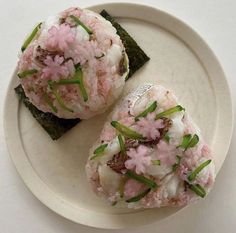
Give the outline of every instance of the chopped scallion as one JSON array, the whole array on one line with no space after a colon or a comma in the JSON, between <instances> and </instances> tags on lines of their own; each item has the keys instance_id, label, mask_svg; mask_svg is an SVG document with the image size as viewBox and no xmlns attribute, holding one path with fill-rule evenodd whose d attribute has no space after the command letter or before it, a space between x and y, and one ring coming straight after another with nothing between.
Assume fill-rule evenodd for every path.
<instances>
[{"instance_id":1,"label":"chopped scallion","mask_svg":"<svg viewBox=\"0 0 236 233\"><path fill-rule=\"evenodd\" d=\"M118 139L121 151L121 154L124 155L126 154L125 145L124 140L121 134L119 134L118 137Z\"/></svg>"},{"instance_id":2,"label":"chopped scallion","mask_svg":"<svg viewBox=\"0 0 236 233\"><path fill-rule=\"evenodd\" d=\"M188 177L188 179L190 182L194 180L199 172L201 172L205 167L211 163L211 160L208 160L204 162L195 169Z\"/></svg>"},{"instance_id":3,"label":"chopped scallion","mask_svg":"<svg viewBox=\"0 0 236 233\"><path fill-rule=\"evenodd\" d=\"M148 115L148 113L150 113L156 110L157 106L157 101L154 101L150 106L145 109L145 110L135 117L135 121L139 121L137 120L141 117L144 117Z\"/></svg>"},{"instance_id":4,"label":"chopped scallion","mask_svg":"<svg viewBox=\"0 0 236 233\"><path fill-rule=\"evenodd\" d=\"M148 189L134 197L131 198L125 201L128 203L136 202L140 200L148 194L151 190L151 188Z\"/></svg>"},{"instance_id":5,"label":"chopped scallion","mask_svg":"<svg viewBox=\"0 0 236 233\"><path fill-rule=\"evenodd\" d=\"M80 25L83 29L84 27L84 29L90 36L92 34L92 30L85 25L81 20L73 15L70 15L70 18L75 22L77 26Z\"/></svg>"},{"instance_id":6,"label":"chopped scallion","mask_svg":"<svg viewBox=\"0 0 236 233\"><path fill-rule=\"evenodd\" d=\"M117 121L113 121L112 120L111 125L117 130L124 136L131 139L140 140L145 139L142 135L133 130L126 126L122 124Z\"/></svg>"},{"instance_id":7,"label":"chopped scallion","mask_svg":"<svg viewBox=\"0 0 236 233\"><path fill-rule=\"evenodd\" d=\"M192 184L189 184L189 188L199 196L203 198L205 197L206 193L204 189L201 185L197 184L196 185Z\"/></svg>"},{"instance_id":8,"label":"chopped scallion","mask_svg":"<svg viewBox=\"0 0 236 233\"><path fill-rule=\"evenodd\" d=\"M152 161L152 165L161 165L161 161L159 160L152 160L151 163Z\"/></svg>"},{"instance_id":9,"label":"chopped scallion","mask_svg":"<svg viewBox=\"0 0 236 233\"><path fill-rule=\"evenodd\" d=\"M101 145L95 149L93 153L95 155L91 157L90 160L92 160L100 156L104 153L105 150L108 145L109 144L103 144Z\"/></svg>"},{"instance_id":10,"label":"chopped scallion","mask_svg":"<svg viewBox=\"0 0 236 233\"><path fill-rule=\"evenodd\" d=\"M185 110L182 106L178 105L174 107L160 113L156 115L156 119L160 119L160 118L168 116L174 113L179 112Z\"/></svg>"},{"instance_id":11,"label":"chopped scallion","mask_svg":"<svg viewBox=\"0 0 236 233\"><path fill-rule=\"evenodd\" d=\"M22 72L17 74L20 79L22 79L33 75L34 74L35 74L39 71L35 69L30 69L32 70L26 70Z\"/></svg>"}]
</instances>

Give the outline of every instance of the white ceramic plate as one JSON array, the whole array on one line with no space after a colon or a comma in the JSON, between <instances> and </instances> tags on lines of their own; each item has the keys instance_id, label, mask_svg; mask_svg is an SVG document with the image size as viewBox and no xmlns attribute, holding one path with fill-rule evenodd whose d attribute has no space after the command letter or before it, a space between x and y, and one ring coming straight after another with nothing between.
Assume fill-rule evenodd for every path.
<instances>
[{"instance_id":1,"label":"white ceramic plate","mask_svg":"<svg viewBox=\"0 0 236 233\"><path fill-rule=\"evenodd\" d=\"M22 103L19 103L13 89L19 83L14 73L9 86L5 107L5 132L7 144L13 161L20 175L28 187L40 201L57 213L72 221L86 225L102 228L122 228L141 225L160 220L177 212L178 208L166 208L134 211L126 209L120 209L109 206L93 194L87 183L84 169L88 153L88 148L96 139L106 118L106 114L82 122L75 127L57 141L52 141L47 134L36 121ZM138 43L152 59L129 80L125 88L124 95L141 83L148 82L161 84L173 90L182 104L192 116L195 121L200 127L207 142L212 148L215 155L216 168L218 172L222 165L227 153L231 137L232 125L232 111L230 94L225 76L219 63L210 49L206 44L190 27L167 13L150 7L133 4L115 3L117 4L105 4L89 8L99 13L104 8L112 15L118 17L120 24L135 38Z\"/></svg>"}]
</instances>

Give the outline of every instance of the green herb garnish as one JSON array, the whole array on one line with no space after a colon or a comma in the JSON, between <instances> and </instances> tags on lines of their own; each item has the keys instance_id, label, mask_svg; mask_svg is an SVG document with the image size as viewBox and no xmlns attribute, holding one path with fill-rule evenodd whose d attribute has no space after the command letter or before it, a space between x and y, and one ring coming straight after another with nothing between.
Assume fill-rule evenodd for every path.
<instances>
[{"instance_id":1,"label":"green herb garnish","mask_svg":"<svg viewBox=\"0 0 236 233\"><path fill-rule=\"evenodd\" d=\"M34 38L36 35L42 24L42 22L40 23L34 28L32 32L29 36L25 41L21 48L22 53L28 46Z\"/></svg>"},{"instance_id":2,"label":"green herb garnish","mask_svg":"<svg viewBox=\"0 0 236 233\"><path fill-rule=\"evenodd\" d=\"M181 157L178 155L176 156L177 162L172 166L172 170L174 173L180 164Z\"/></svg>"},{"instance_id":3,"label":"green herb garnish","mask_svg":"<svg viewBox=\"0 0 236 233\"><path fill-rule=\"evenodd\" d=\"M56 82L54 82L55 85L59 85L74 84L78 84L79 86L80 82L78 79L74 78L71 79L62 79Z\"/></svg>"},{"instance_id":4,"label":"green herb garnish","mask_svg":"<svg viewBox=\"0 0 236 233\"><path fill-rule=\"evenodd\" d=\"M130 178L134 179L139 182L144 184L153 189L156 189L158 186L154 181L145 177L141 175L138 175L130 170L129 169L126 173L126 177L127 176Z\"/></svg>"},{"instance_id":5,"label":"green herb garnish","mask_svg":"<svg viewBox=\"0 0 236 233\"><path fill-rule=\"evenodd\" d=\"M205 167L211 163L211 160L208 160L204 162L195 169L188 177L188 179L190 182L194 180L199 172L201 172Z\"/></svg>"},{"instance_id":6,"label":"green herb garnish","mask_svg":"<svg viewBox=\"0 0 236 233\"><path fill-rule=\"evenodd\" d=\"M51 108L53 112L57 113L57 109L53 104L53 103L50 99L47 93L45 92L43 95L43 97L45 101L49 106Z\"/></svg>"},{"instance_id":7,"label":"green herb garnish","mask_svg":"<svg viewBox=\"0 0 236 233\"><path fill-rule=\"evenodd\" d=\"M150 106L145 109L145 110L135 117L135 121L139 121L137 120L141 117L144 117L148 115L148 113L150 113L156 110L157 106L157 101L154 101Z\"/></svg>"},{"instance_id":8,"label":"green herb garnish","mask_svg":"<svg viewBox=\"0 0 236 233\"><path fill-rule=\"evenodd\" d=\"M77 26L79 25L84 28L84 29L90 36L92 34L92 30L85 25L81 20L73 15L68 16L75 22Z\"/></svg>"},{"instance_id":9,"label":"green herb garnish","mask_svg":"<svg viewBox=\"0 0 236 233\"><path fill-rule=\"evenodd\" d=\"M199 141L199 139L198 135L194 134L193 136L190 134L188 134L184 136L182 140L182 142L178 147L179 149L179 147L184 149L185 152L188 148L194 147Z\"/></svg>"},{"instance_id":10,"label":"green herb garnish","mask_svg":"<svg viewBox=\"0 0 236 233\"><path fill-rule=\"evenodd\" d=\"M83 78L83 74L82 70L80 66L80 64L76 64L78 65L75 65L76 73L75 71L74 79L77 79L79 81L79 85L82 96L84 101L86 102L88 99L88 95L84 85Z\"/></svg>"},{"instance_id":11,"label":"green herb garnish","mask_svg":"<svg viewBox=\"0 0 236 233\"><path fill-rule=\"evenodd\" d=\"M39 71L35 69L30 69L32 70L27 70L17 74L17 76L21 79L31 76L34 74L35 74Z\"/></svg>"},{"instance_id":12,"label":"green herb garnish","mask_svg":"<svg viewBox=\"0 0 236 233\"><path fill-rule=\"evenodd\" d=\"M63 101L55 86L55 83L51 81L48 81L48 84L51 90L57 101L61 107L63 109L69 112L73 112L73 110L67 107Z\"/></svg>"},{"instance_id":13,"label":"green herb garnish","mask_svg":"<svg viewBox=\"0 0 236 233\"><path fill-rule=\"evenodd\" d=\"M140 134L136 132L128 127L122 124L117 121L112 121L111 124L115 129L119 131L122 135L128 138L138 140L144 139L144 137Z\"/></svg>"},{"instance_id":14,"label":"green herb garnish","mask_svg":"<svg viewBox=\"0 0 236 233\"><path fill-rule=\"evenodd\" d=\"M164 117L171 115L171 114L185 110L182 106L178 105L174 107L160 113L156 115L156 120L161 118Z\"/></svg>"},{"instance_id":15,"label":"green herb garnish","mask_svg":"<svg viewBox=\"0 0 236 233\"><path fill-rule=\"evenodd\" d=\"M161 165L161 161L159 160L151 160L153 166L154 165Z\"/></svg>"},{"instance_id":16,"label":"green herb garnish","mask_svg":"<svg viewBox=\"0 0 236 233\"><path fill-rule=\"evenodd\" d=\"M124 196L124 188L126 183L128 179L128 177L127 176L123 176L120 183L119 188L120 197L123 198Z\"/></svg>"},{"instance_id":17,"label":"green herb garnish","mask_svg":"<svg viewBox=\"0 0 236 233\"><path fill-rule=\"evenodd\" d=\"M128 203L136 202L140 200L148 194L151 190L151 188L148 189L134 197L131 198L125 201Z\"/></svg>"},{"instance_id":18,"label":"green herb garnish","mask_svg":"<svg viewBox=\"0 0 236 233\"><path fill-rule=\"evenodd\" d=\"M166 133L163 138L168 144L170 140L170 136Z\"/></svg>"},{"instance_id":19,"label":"green herb garnish","mask_svg":"<svg viewBox=\"0 0 236 233\"><path fill-rule=\"evenodd\" d=\"M95 149L93 153L95 155L91 157L90 160L92 160L100 156L104 153L105 150L108 145L109 144L103 144L101 145Z\"/></svg>"},{"instance_id":20,"label":"green herb garnish","mask_svg":"<svg viewBox=\"0 0 236 233\"><path fill-rule=\"evenodd\" d=\"M189 184L189 188L199 196L203 198L205 197L206 193L204 189L201 185L197 184L196 185L192 184Z\"/></svg>"},{"instance_id":21,"label":"green herb garnish","mask_svg":"<svg viewBox=\"0 0 236 233\"><path fill-rule=\"evenodd\" d=\"M121 151L121 154L124 155L126 154L125 145L124 140L121 134L119 134L118 137L118 139Z\"/></svg>"},{"instance_id":22,"label":"green herb garnish","mask_svg":"<svg viewBox=\"0 0 236 233\"><path fill-rule=\"evenodd\" d=\"M186 149L188 146L192 137L192 135L190 134L186 134L188 135L184 135L182 141L182 143L177 147L180 148Z\"/></svg>"}]
</instances>

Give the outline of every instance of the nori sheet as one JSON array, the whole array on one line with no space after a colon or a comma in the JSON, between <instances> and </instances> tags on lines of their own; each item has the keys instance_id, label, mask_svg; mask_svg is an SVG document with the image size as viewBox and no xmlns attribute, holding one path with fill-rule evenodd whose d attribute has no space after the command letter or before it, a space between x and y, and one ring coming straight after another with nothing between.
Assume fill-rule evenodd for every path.
<instances>
[{"instance_id":1,"label":"nori sheet","mask_svg":"<svg viewBox=\"0 0 236 233\"><path fill-rule=\"evenodd\" d=\"M51 113L45 113L36 108L29 100L26 96L23 89L21 85L19 85L14 89L19 98L29 110L33 116L38 122L46 131L53 140L57 140L59 138L78 123L82 120L78 119L65 119L59 118ZM129 78L140 68L150 59L138 45L132 37L117 23L113 17L108 14L104 9L100 14L105 18L110 21L117 31L117 33L120 37L123 43L127 53L129 60L129 67L130 71L127 79Z\"/></svg>"},{"instance_id":2,"label":"nori sheet","mask_svg":"<svg viewBox=\"0 0 236 233\"><path fill-rule=\"evenodd\" d=\"M33 116L38 122L47 132L53 140L55 140L59 138L65 133L77 124L80 120L81 119L65 119L59 118L51 113L45 113L36 108L29 100L25 95L24 91L21 85L19 85L14 89L17 94L19 98L30 111Z\"/></svg>"},{"instance_id":3,"label":"nori sheet","mask_svg":"<svg viewBox=\"0 0 236 233\"><path fill-rule=\"evenodd\" d=\"M116 22L116 20L104 10L102 10L100 14L101 15L106 19L109 20L116 29L117 30L117 34L119 35L123 43L127 54L129 59L129 65L130 71L128 77L129 78L139 69L148 61L150 60L150 59L138 45L136 42L120 24Z\"/></svg>"}]
</instances>

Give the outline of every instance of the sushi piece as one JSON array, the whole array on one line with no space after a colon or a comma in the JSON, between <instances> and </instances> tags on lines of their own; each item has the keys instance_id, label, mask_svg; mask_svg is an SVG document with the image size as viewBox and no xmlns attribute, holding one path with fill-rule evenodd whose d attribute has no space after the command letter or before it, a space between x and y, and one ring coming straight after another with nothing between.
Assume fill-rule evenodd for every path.
<instances>
[{"instance_id":1,"label":"sushi piece","mask_svg":"<svg viewBox=\"0 0 236 233\"><path fill-rule=\"evenodd\" d=\"M85 9L75 8L70 8L55 16L49 18L44 22L38 24L26 40L22 47L22 54L19 61L18 68L18 77L26 95L31 103L40 110L44 112L50 112L60 118L71 119L77 118L84 119L90 118L105 111L120 95L124 86L129 70L128 58L121 40L112 24L97 13Z\"/></svg>"},{"instance_id":2,"label":"sushi piece","mask_svg":"<svg viewBox=\"0 0 236 233\"><path fill-rule=\"evenodd\" d=\"M118 204L132 208L150 208L168 206L184 206L206 196L209 192L213 185L215 177L215 171L213 159L211 151L208 146L204 141L198 128L193 122L172 92L161 86L157 85L146 84L140 87L121 101L110 115L96 143L92 146L86 166L87 176L94 192L99 196L106 200L111 204Z\"/></svg>"}]
</instances>

